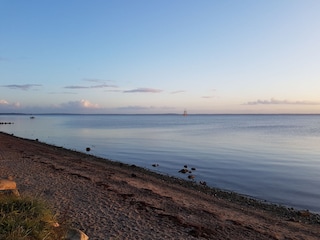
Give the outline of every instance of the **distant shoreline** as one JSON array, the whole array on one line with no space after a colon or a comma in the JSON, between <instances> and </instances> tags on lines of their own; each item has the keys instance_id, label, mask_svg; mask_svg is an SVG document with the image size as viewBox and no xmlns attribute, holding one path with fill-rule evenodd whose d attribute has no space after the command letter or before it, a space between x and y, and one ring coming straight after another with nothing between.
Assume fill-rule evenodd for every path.
<instances>
[{"instance_id":1,"label":"distant shoreline","mask_svg":"<svg viewBox=\"0 0 320 240\"><path fill-rule=\"evenodd\" d=\"M5 115L15 116L13 115L22 116L34 116L61 115L71 115L69 116L76 115L87 115L91 116L108 115L113 116L130 115L134 116L141 115L141 116L145 115L149 116L156 115L154 116L161 115L174 115L181 116L184 114L182 113L152 113L150 114L144 113L95 113L0 113L0 116ZM320 117L320 113L212 113L214 114L208 113L209 114L203 113L188 113L188 116L242 116L261 116L271 116L273 115L278 116L284 115L300 116L298 115L305 116L319 115Z\"/></svg>"}]
</instances>

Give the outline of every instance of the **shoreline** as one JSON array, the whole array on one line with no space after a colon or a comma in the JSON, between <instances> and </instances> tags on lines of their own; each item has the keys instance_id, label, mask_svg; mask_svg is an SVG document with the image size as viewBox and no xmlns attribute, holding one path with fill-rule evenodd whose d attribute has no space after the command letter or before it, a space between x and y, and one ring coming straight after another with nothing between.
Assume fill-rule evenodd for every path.
<instances>
[{"instance_id":1,"label":"shoreline","mask_svg":"<svg viewBox=\"0 0 320 240\"><path fill-rule=\"evenodd\" d=\"M1 179L13 174L22 195L31 195L40 197L49 202L61 218L67 217L72 219L72 225L82 230L92 239L251 239L299 239L303 238L317 239L320 234L320 215L303 210L296 210L258 200L239 194L205 186L185 180L161 174L139 167L109 160L84 153L36 141L13 136L6 133L0 132L0 151Z\"/></svg>"}]
</instances>

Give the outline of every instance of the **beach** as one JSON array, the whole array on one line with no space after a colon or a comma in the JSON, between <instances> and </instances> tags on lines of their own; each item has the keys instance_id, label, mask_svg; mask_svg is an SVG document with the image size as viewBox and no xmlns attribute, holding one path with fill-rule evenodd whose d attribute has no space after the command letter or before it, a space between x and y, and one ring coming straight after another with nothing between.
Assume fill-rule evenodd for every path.
<instances>
[{"instance_id":1,"label":"beach","mask_svg":"<svg viewBox=\"0 0 320 240\"><path fill-rule=\"evenodd\" d=\"M21 195L35 196L46 200L57 214L61 222L70 219L72 226L84 231L92 239L240 239L319 239L320 233L320 216L306 211L299 211L259 201L237 194L207 187L191 180L184 180L158 174L136 166L112 161L32 140L23 139L0 132L0 177L5 178L13 175Z\"/></svg>"}]
</instances>

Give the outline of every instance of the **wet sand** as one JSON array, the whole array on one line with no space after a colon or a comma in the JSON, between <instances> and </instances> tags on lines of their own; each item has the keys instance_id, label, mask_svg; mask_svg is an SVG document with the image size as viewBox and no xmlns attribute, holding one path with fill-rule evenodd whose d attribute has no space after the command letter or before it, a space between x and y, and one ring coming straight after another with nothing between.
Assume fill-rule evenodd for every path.
<instances>
[{"instance_id":1,"label":"wet sand","mask_svg":"<svg viewBox=\"0 0 320 240\"><path fill-rule=\"evenodd\" d=\"M47 200L58 216L60 222L70 219L73 226L82 230L92 239L238 239L320 239L320 216L306 211L299 211L254 200L235 193L227 192L200 185L192 181L187 181L155 173L135 166L119 163L35 141L18 138L4 133L0 133L0 177L14 176L21 194L35 196Z\"/></svg>"}]
</instances>

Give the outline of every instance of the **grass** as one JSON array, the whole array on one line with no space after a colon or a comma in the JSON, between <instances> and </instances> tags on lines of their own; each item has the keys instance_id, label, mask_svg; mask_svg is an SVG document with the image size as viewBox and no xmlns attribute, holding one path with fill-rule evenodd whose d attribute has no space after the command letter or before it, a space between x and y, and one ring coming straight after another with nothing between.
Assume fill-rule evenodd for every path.
<instances>
[{"instance_id":1,"label":"grass","mask_svg":"<svg viewBox=\"0 0 320 240\"><path fill-rule=\"evenodd\" d=\"M56 217L45 202L41 200L27 197L18 198L14 196L0 195L0 239L7 240L52 240L63 239L65 232L62 227L55 227L53 223L56 223Z\"/></svg>"}]
</instances>

